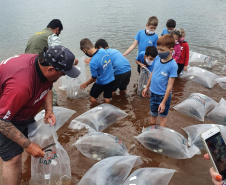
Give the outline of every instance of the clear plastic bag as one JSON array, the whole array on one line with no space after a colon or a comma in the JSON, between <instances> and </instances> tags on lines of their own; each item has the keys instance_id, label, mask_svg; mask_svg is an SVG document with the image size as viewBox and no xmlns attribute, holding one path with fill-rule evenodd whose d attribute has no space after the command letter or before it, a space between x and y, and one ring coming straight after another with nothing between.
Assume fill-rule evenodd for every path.
<instances>
[{"instance_id":1,"label":"clear plastic bag","mask_svg":"<svg viewBox=\"0 0 226 185\"><path fill-rule=\"evenodd\" d=\"M80 71L81 72L79 76L76 78L71 78L69 77L67 84L68 84L66 88L67 92L67 97L71 98L72 99L76 99L81 97L85 97L89 95L88 94L87 89L82 90L80 89L80 85L86 82L86 72L85 63L84 61L85 57L81 57L77 59L80 60L76 66Z\"/></svg>"},{"instance_id":2,"label":"clear plastic bag","mask_svg":"<svg viewBox=\"0 0 226 185\"><path fill-rule=\"evenodd\" d=\"M194 118L200 121L204 121L204 118L207 112L214 108L217 104L218 103L211 98L207 96L200 93L191 93L189 97L187 99L175 106L173 108L178 111Z\"/></svg>"},{"instance_id":3,"label":"clear plastic bag","mask_svg":"<svg viewBox=\"0 0 226 185\"><path fill-rule=\"evenodd\" d=\"M88 93L86 89L85 90L81 90L80 87L80 85L86 82L86 72L85 63L84 61L85 57L79 57L78 59L79 61L77 65L76 66L77 69L80 70L81 73L80 74L77 78L72 78L68 76L63 76L60 78L61 84L59 87L60 90L66 90L67 92L67 97L71 98L72 99L81 98L79 97L84 97L88 96Z\"/></svg>"},{"instance_id":4,"label":"clear plastic bag","mask_svg":"<svg viewBox=\"0 0 226 185\"><path fill-rule=\"evenodd\" d=\"M161 168L142 168L138 169L131 174L123 184L124 185L168 185L173 175L176 171L171 169Z\"/></svg>"},{"instance_id":5,"label":"clear plastic bag","mask_svg":"<svg viewBox=\"0 0 226 185\"><path fill-rule=\"evenodd\" d=\"M221 125L213 124L196 124L198 125L194 125L183 128L183 130L187 133L188 137L188 144L189 146L194 145L196 145L200 150L205 149L201 139L201 134L206 131L215 126L221 127L220 128L220 129L222 133L223 136L226 137L226 127Z\"/></svg>"},{"instance_id":6,"label":"clear plastic bag","mask_svg":"<svg viewBox=\"0 0 226 185\"><path fill-rule=\"evenodd\" d=\"M58 138L55 129L48 124L43 123L35 135L36 136L29 137L30 140L35 143L39 145L43 148L47 146L48 145L55 143L56 144L44 150L45 154L45 158L36 158L32 156L31 159L31 178L29 182L30 185L70 185L71 183L71 174L70 161L69 157L67 153L57 140Z\"/></svg>"},{"instance_id":7,"label":"clear plastic bag","mask_svg":"<svg viewBox=\"0 0 226 185\"><path fill-rule=\"evenodd\" d=\"M100 132L98 131L103 131L104 129L122 119L127 116L127 113L126 113L120 109L110 104L104 103L93 108L79 116L73 120L72 121L69 126L69 128L73 129L77 129L79 124L80 126L82 125L87 126L91 128L90 130Z\"/></svg>"},{"instance_id":8,"label":"clear plastic bag","mask_svg":"<svg viewBox=\"0 0 226 185\"><path fill-rule=\"evenodd\" d=\"M219 78L215 79L218 84L225 90L226 90L226 77L221 77L223 78Z\"/></svg>"},{"instance_id":9,"label":"clear plastic bag","mask_svg":"<svg viewBox=\"0 0 226 185\"><path fill-rule=\"evenodd\" d=\"M157 153L165 155L173 158L180 159L184 159L191 158L196 154L200 154L200 150L194 145L190 147L188 147L186 138L177 132L171 129L165 127L157 126L152 126L147 128L139 135L134 137L143 145L143 146L149 150L153 151Z\"/></svg>"},{"instance_id":10,"label":"clear plastic bag","mask_svg":"<svg viewBox=\"0 0 226 185\"><path fill-rule=\"evenodd\" d=\"M148 81L151 73L147 67L143 67L145 68L141 68L139 80L138 82L137 93L139 96L142 96L142 92L144 88L145 88ZM150 89L148 92L149 96L150 94Z\"/></svg>"},{"instance_id":11,"label":"clear plastic bag","mask_svg":"<svg viewBox=\"0 0 226 185\"><path fill-rule=\"evenodd\" d=\"M211 57L209 57L209 56L194 52L190 51L189 54L189 64L192 64L193 62L193 65L197 63L198 64L200 65L200 63L202 67L208 68L212 68L217 62L217 60L215 60Z\"/></svg>"},{"instance_id":12,"label":"clear plastic bag","mask_svg":"<svg viewBox=\"0 0 226 185\"><path fill-rule=\"evenodd\" d=\"M226 127L226 102L222 97L220 101L217 105L213 110L206 115L206 119L207 118L211 120L217 124L225 125Z\"/></svg>"},{"instance_id":13,"label":"clear plastic bag","mask_svg":"<svg viewBox=\"0 0 226 185\"><path fill-rule=\"evenodd\" d=\"M78 184L79 185L119 185L123 184L123 183L129 174L132 168L142 164L143 163L140 158L139 156L130 155L128 156L119 156L109 157L105 159L104 159L97 163L87 171Z\"/></svg>"},{"instance_id":14,"label":"clear plastic bag","mask_svg":"<svg viewBox=\"0 0 226 185\"><path fill-rule=\"evenodd\" d=\"M217 78L219 78L219 76L213 73L201 68L197 67L192 67L190 68L189 69L189 70L181 75L180 74L180 78L182 78L193 81L204 86L208 88L212 88L217 82L216 81Z\"/></svg>"},{"instance_id":15,"label":"clear plastic bag","mask_svg":"<svg viewBox=\"0 0 226 185\"><path fill-rule=\"evenodd\" d=\"M56 118L56 122L54 126L54 127L56 131L73 115L76 111L69 109L61 107L55 106L53 106L53 112ZM28 135L29 137L34 135L41 126L42 126L44 117L45 115L45 110L43 110L39 112L35 117L36 122L33 123L28 126Z\"/></svg>"},{"instance_id":16,"label":"clear plastic bag","mask_svg":"<svg viewBox=\"0 0 226 185\"><path fill-rule=\"evenodd\" d=\"M82 137L77 140L75 144L74 144L81 153L86 156L95 160L101 160L108 157L115 156L124 156L129 155L127 150L125 146L122 141L118 138L109 134L100 132L91 132Z\"/></svg>"}]
</instances>

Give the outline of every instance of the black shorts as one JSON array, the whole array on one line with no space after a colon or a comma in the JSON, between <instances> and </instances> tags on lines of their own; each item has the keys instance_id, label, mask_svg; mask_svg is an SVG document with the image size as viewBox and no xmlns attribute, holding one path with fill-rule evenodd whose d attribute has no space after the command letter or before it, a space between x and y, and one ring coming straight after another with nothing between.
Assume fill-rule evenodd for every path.
<instances>
[{"instance_id":1,"label":"black shorts","mask_svg":"<svg viewBox=\"0 0 226 185\"><path fill-rule=\"evenodd\" d=\"M179 78L179 75L183 69L184 68L184 64L181 64L177 63L178 67L178 69L177 74Z\"/></svg>"},{"instance_id":2,"label":"black shorts","mask_svg":"<svg viewBox=\"0 0 226 185\"><path fill-rule=\"evenodd\" d=\"M113 81L109 83L104 85L101 85L94 83L92 87L90 92L90 96L91 96L96 99L97 98L98 98L101 93L104 92L104 98L110 98L108 99L112 98L112 94L113 86L114 81Z\"/></svg>"},{"instance_id":3,"label":"black shorts","mask_svg":"<svg viewBox=\"0 0 226 185\"><path fill-rule=\"evenodd\" d=\"M7 138L4 134L0 133L0 157L1 157L3 161L7 161L20 154L23 153L24 149L19 145L13 141ZM16 126L27 138L28 136L28 127L27 125L25 126Z\"/></svg>"},{"instance_id":4,"label":"black shorts","mask_svg":"<svg viewBox=\"0 0 226 185\"><path fill-rule=\"evenodd\" d=\"M126 90L128 83L129 85L131 75L131 71L129 71L127 72L122 74L116 75L115 74L115 79L113 87L113 91L116 91L119 87L120 91L122 91Z\"/></svg>"}]
</instances>

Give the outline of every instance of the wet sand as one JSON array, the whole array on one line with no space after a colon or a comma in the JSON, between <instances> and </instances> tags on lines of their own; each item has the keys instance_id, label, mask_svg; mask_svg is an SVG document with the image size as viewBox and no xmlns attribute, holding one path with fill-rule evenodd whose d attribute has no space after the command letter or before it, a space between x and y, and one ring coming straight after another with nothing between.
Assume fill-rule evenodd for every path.
<instances>
[{"instance_id":1,"label":"wet sand","mask_svg":"<svg viewBox=\"0 0 226 185\"><path fill-rule=\"evenodd\" d=\"M136 71L136 66L132 66L132 77L126 95L121 95L117 92L111 103L121 109L128 113L128 116L107 128L103 132L111 134L122 140L131 154L140 156L144 163L140 166L132 170L144 167L157 167L174 169L177 171L173 176L169 184L172 185L211 185L212 182L208 172L212 162L204 160L203 155L206 152L202 152L202 155L197 155L190 159L175 159L155 153L144 148L134 137L140 134L143 127L148 127L150 120L149 114L150 110L149 105L149 99L139 97L136 93L137 88L138 74ZM66 97L66 92L60 90L56 87L60 86L58 81L55 85L58 95L58 105L64 107L75 110L76 112L68 122L58 131L59 141L68 153L71 160L72 184L76 185L85 173L97 162L84 156L72 145L76 142L78 138L86 134L88 130L72 130L67 128L71 120L97 105L103 103L102 95L98 100L98 104L94 105L91 104L88 97L73 100ZM176 79L173 90L171 105L166 126L182 134L187 138L186 133L180 128L196 124L201 124L201 122L175 111L172 107L183 101L192 93L202 93L212 98L219 103L221 97L226 98L225 91L217 84L212 89L208 89L194 82L188 81L181 79ZM23 155L23 170L22 185L27 185L30 178L30 158L25 152ZM222 73L217 65L211 71L219 75ZM209 120L205 119L204 123L213 123ZM0 166L2 167L2 161L0 161ZM0 174L2 174L2 168L0 170ZM88 88L88 91L91 87L91 84ZM87 75L89 79L91 75ZM1 178L0 181L3 182Z\"/></svg>"}]
</instances>

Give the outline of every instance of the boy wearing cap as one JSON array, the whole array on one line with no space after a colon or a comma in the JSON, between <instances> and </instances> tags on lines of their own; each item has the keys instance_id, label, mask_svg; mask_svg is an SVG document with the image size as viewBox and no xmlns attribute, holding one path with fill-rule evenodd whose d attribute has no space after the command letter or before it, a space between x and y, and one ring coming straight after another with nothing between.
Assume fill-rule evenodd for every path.
<instances>
[{"instance_id":1,"label":"boy wearing cap","mask_svg":"<svg viewBox=\"0 0 226 185\"><path fill-rule=\"evenodd\" d=\"M92 58L89 64L92 77L86 82L85 83L80 85L80 89L85 89L88 85L94 82L95 82L91 89L90 94L90 101L92 102L96 102L96 100L103 91L104 93L104 99L105 103L110 103L110 99L112 98L112 94L114 79L115 81L113 70L112 63L108 54L104 49L96 49L90 40L86 38L85 38L80 41L80 48L87 56L92 57Z\"/></svg>"},{"instance_id":2,"label":"boy wearing cap","mask_svg":"<svg viewBox=\"0 0 226 185\"><path fill-rule=\"evenodd\" d=\"M68 49L61 46L49 47L44 57L44 51L38 55L34 54L25 54L17 55L1 62L0 63L0 95L1 93L0 102L0 156L3 161L3 176L6 184L11 185L15 185L20 184L22 171L21 159L23 150L25 149L27 153L35 157L44 157L45 153L42 151L40 146L32 142L28 138L28 125L34 122L34 117L44 102L45 113L44 122L49 122L50 118L55 125L55 117L52 110L52 94L51 90L53 83L61 76L66 74L72 77L76 77L81 73L73 66L74 56Z\"/></svg>"},{"instance_id":3,"label":"boy wearing cap","mask_svg":"<svg viewBox=\"0 0 226 185\"><path fill-rule=\"evenodd\" d=\"M172 53L174 49L175 41L172 35L168 34L166 34L159 38L157 43L158 55L155 59L154 63L154 67L153 71L150 76L149 80L145 88L142 93L143 97L147 97L147 93L150 86L151 98L150 98L151 120L151 125L155 125L157 120L157 117L159 114L160 118L160 126L166 126L168 112L170 107L171 97L172 90L175 79L177 76L177 71L178 67L176 62L172 57Z\"/></svg>"}]
</instances>

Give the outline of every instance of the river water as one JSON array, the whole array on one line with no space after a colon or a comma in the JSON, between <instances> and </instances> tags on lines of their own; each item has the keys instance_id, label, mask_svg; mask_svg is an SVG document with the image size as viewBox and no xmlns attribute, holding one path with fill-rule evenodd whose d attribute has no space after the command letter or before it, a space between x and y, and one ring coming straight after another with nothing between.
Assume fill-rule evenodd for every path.
<instances>
[{"instance_id":1,"label":"river water","mask_svg":"<svg viewBox=\"0 0 226 185\"><path fill-rule=\"evenodd\" d=\"M218 60L218 62L210 71L221 76L225 76L226 72L222 67L226 64L226 44L225 40L226 30L226 1L222 0L176 0L172 1L166 0L126 0L122 1L116 0L95 0L91 1L87 0L71 0L61 1L57 0L39 1L0 0L0 39L1 43L0 50L0 61L16 54L23 53L28 39L32 34L45 28L49 21L55 18L59 18L63 22L64 29L60 35L63 45L67 47L78 57L85 55L79 50L79 43L81 39L87 37L93 42L100 38L106 39L110 47L120 50L123 54L134 41L134 37L139 30L144 29L148 18L153 15L157 16L159 20L159 24L156 33L160 35L164 27L167 20L171 18L176 20L177 24L177 28L184 28L186 31L186 40L189 44L191 50L210 56ZM177 169L169 185L212 185L209 173L210 162L203 159L202 155L193 157L192 159L178 160L155 153L147 150L133 137L141 133L143 127L149 127L149 100L140 97L136 95L138 75L136 68L135 59L137 52L137 48L127 56L132 68L132 75L127 94L123 95L117 94L113 99L112 104L118 107L128 113L127 117L103 131L113 135L121 139L129 150L130 154L141 156L144 163L141 167L161 167ZM226 93L218 84L211 89L208 89L193 82L180 79L176 79L173 91L171 106L168 118L167 126L186 136L181 127L202 123L180 113L171 108L187 98L191 92L202 93L212 98L219 103L220 97L226 98ZM60 142L71 158L72 184L77 184L82 177L96 162L84 156L72 145L81 136L86 134L86 130L77 131L68 129L69 121L58 133ZM73 115L72 119L76 117L95 106L90 104L88 97L78 99L74 100L66 98L66 93L57 89L58 83L55 84L59 98L58 105L75 110L77 113ZM28 184L30 177L30 158L24 153L23 160L23 175L22 185ZM99 99L98 104L103 103L102 99ZM208 119L204 123L212 123ZM88 72L87 77L91 77ZM2 160L0 164L2 167Z\"/></svg>"}]
</instances>

